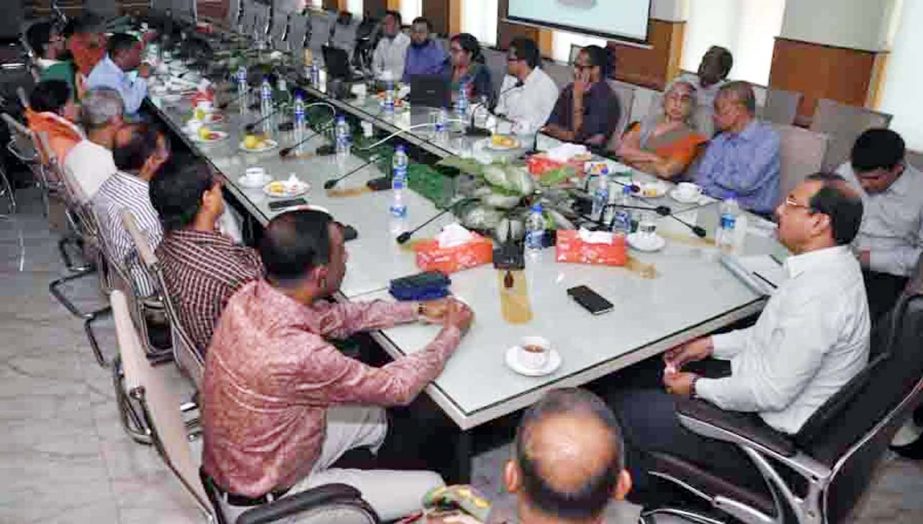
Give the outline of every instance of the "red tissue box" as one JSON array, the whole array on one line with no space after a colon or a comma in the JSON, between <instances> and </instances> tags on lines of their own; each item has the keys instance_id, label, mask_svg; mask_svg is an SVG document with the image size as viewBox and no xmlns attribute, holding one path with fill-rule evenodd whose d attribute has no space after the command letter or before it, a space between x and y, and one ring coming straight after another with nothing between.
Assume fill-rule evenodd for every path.
<instances>
[{"instance_id":1,"label":"red tissue box","mask_svg":"<svg viewBox=\"0 0 923 524\"><path fill-rule=\"evenodd\" d=\"M416 253L416 263L419 268L425 271L437 271L447 274L478 266L492 262L493 246L490 239L475 234L475 238L469 242L458 246L447 248L440 248L437 240L423 240L415 244L414 249Z\"/></svg>"},{"instance_id":2,"label":"red tissue box","mask_svg":"<svg viewBox=\"0 0 923 524\"><path fill-rule=\"evenodd\" d=\"M624 266L627 262L627 244L624 235L617 234L613 235L611 244L599 244L587 243L582 241L577 230L558 230L555 249L557 262L579 263L584 264L618 266Z\"/></svg>"}]
</instances>

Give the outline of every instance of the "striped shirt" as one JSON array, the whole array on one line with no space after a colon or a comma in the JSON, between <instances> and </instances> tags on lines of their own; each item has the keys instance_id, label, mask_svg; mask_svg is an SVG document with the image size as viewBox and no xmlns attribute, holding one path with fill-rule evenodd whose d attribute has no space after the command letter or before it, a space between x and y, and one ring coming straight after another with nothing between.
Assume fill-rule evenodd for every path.
<instances>
[{"instance_id":1,"label":"striped shirt","mask_svg":"<svg viewBox=\"0 0 923 524\"><path fill-rule=\"evenodd\" d=\"M233 293L245 283L261 277L263 273L263 267L258 255L254 249L234 243L232 239L220 233L181 229L166 233L156 252L160 261L168 293L184 328L202 355L210 342L212 333L222 311Z\"/></svg>"},{"instance_id":2,"label":"striped shirt","mask_svg":"<svg viewBox=\"0 0 923 524\"><path fill-rule=\"evenodd\" d=\"M145 297L153 295L154 287L136 254L134 242L122 222L120 215L121 209L128 209L133 213L142 234L147 237L151 247L156 247L164 236L159 218L151 203L149 195L148 182L130 174L119 171L106 180L91 201L99 221L100 232L114 261L127 271L131 278L139 295Z\"/></svg>"}]
</instances>

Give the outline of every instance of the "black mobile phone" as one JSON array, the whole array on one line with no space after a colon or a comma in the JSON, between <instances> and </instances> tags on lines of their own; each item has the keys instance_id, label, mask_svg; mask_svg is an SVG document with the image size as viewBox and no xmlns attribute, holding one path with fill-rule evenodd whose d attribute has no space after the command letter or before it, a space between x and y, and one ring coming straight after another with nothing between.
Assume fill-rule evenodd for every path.
<instances>
[{"instance_id":1,"label":"black mobile phone","mask_svg":"<svg viewBox=\"0 0 923 524\"><path fill-rule=\"evenodd\" d=\"M581 285L567 289L567 294L585 309L594 315L602 314L611 311L614 307L612 303L585 285Z\"/></svg>"},{"instance_id":2,"label":"black mobile phone","mask_svg":"<svg viewBox=\"0 0 923 524\"><path fill-rule=\"evenodd\" d=\"M273 201L268 204L269 209L273 211L277 211L291 207L308 204L304 198L295 198L292 199Z\"/></svg>"}]
</instances>

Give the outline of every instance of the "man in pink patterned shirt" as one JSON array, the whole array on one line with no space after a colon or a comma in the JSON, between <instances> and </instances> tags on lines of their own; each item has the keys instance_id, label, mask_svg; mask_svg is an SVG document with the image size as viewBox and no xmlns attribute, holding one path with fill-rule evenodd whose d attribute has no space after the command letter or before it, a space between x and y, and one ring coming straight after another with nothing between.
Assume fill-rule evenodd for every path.
<instances>
[{"instance_id":1,"label":"man in pink patterned shirt","mask_svg":"<svg viewBox=\"0 0 923 524\"><path fill-rule=\"evenodd\" d=\"M221 494L224 509L232 521L248 507L334 481L356 486L383 520L392 520L417 510L424 492L443 483L436 473L419 471L339 470L329 468L349 448L368 447L376 451L388 433L384 410L374 406L407 405L438 375L472 322L473 312L458 301L446 300L418 304L377 302L334 304L324 300L337 290L345 274L347 256L341 229L325 212L302 210L279 215L268 224L259 248L267 278L246 284L230 299L216 328L207 353L202 398L204 440L203 467ZM324 338L343 338L357 331L378 329L419 320L442 323L443 327L435 339L423 349L376 369L343 355Z\"/></svg>"}]
</instances>

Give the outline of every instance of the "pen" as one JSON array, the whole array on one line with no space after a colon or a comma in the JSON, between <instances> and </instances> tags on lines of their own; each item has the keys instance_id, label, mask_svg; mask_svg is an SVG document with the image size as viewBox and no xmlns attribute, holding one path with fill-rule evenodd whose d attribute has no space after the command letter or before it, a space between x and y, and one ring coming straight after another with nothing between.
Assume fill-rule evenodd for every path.
<instances>
[{"instance_id":1,"label":"pen","mask_svg":"<svg viewBox=\"0 0 923 524\"><path fill-rule=\"evenodd\" d=\"M775 262L782 267L783 263L779 258L772 254L769 254L769 257Z\"/></svg>"},{"instance_id":2,"label":"pen","mask_svg":"<svg viewBox=\"0 0 923 524\"><path fill-rule=\"evenodd\" d=\"M777 289L777 286L767 279L758 273L756 272L752 272L752 274L761 280L768 285L773 289Z\"/></svg>"}]
</instances>

